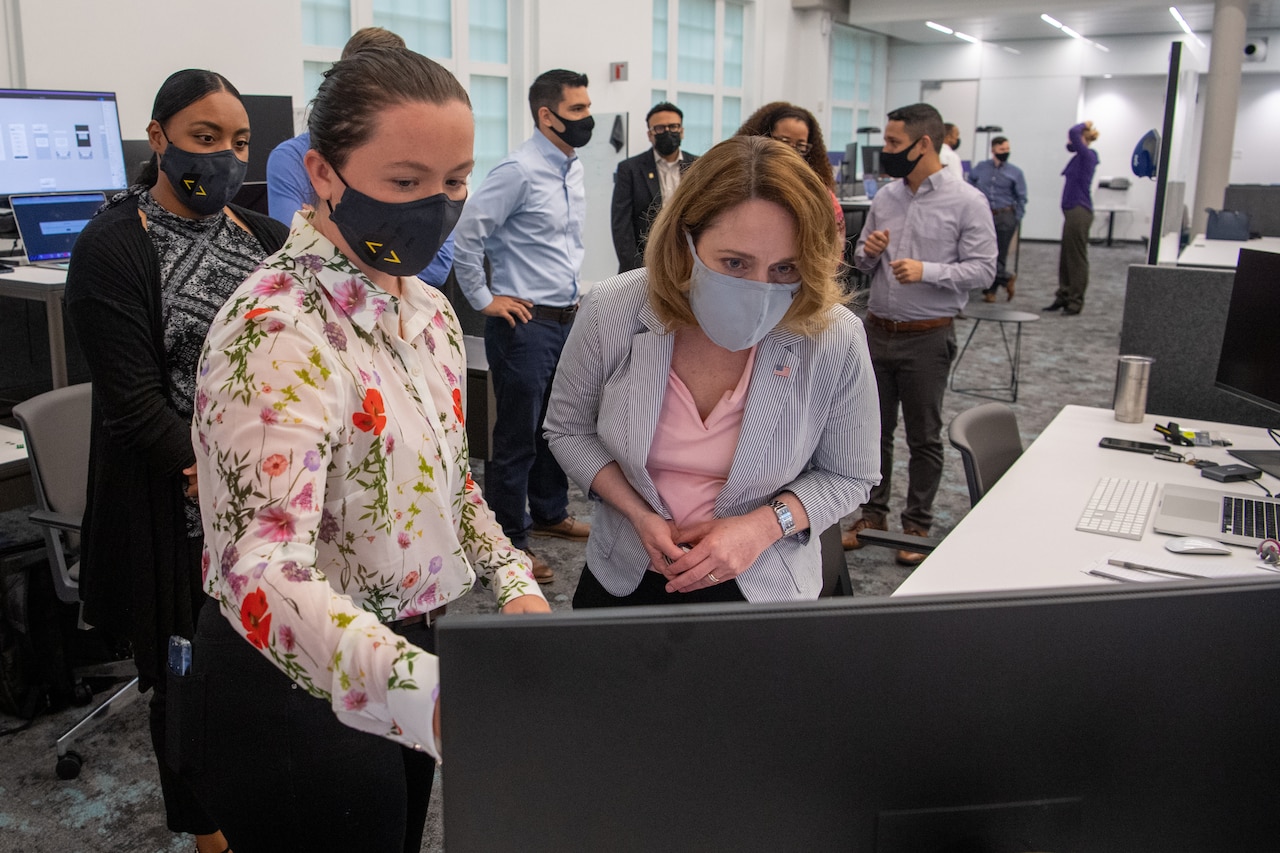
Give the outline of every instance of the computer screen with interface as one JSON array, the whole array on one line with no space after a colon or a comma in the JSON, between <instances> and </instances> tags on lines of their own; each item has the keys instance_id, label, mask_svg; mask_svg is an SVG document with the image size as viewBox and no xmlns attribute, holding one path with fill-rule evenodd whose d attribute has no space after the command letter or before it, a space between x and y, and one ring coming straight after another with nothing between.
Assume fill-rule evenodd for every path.
<instances>
[{"instance_id":1,"label":"computer screen with interface","mask_svg":"<svg viewBox=\"0 0 1280 853\"><path fill-rule=\"evenodd\" d=\"M121 189L127 184L116 96L109 92L0 89L0 115L3 126L0 130L0 196L28 193L72 192Z\"/></svg>"}]
</instances>

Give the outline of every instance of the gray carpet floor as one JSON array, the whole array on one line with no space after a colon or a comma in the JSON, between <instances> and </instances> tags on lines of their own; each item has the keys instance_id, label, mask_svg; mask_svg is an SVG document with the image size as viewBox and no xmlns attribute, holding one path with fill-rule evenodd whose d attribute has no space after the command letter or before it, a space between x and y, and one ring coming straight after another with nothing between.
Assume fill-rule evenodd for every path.
<instances>
[{"instance_id":1,"label":"gray carpet floor","mask_svg":"<svg viewBox=\"0 0 1280 853\"><path fill-rule=\"evenodd\" d=\"M54 740L83 713L79 708L41 717L27 730L0 739L0 853L76 853L80 851L190 851L191 840L167 832L146 724L146 702L143 698L108 716L76 747L85 757L83 772L75 781L59 781L54 774ZM1064 404L1110 407L1127 267L1145 261L1145 249L1135 245L1091 247L1092 277L1083 314L1071 318L1049 313L1023 327L1021 386L1015 409L1025 445L1034 439ZM1058 244L1025 243L1019 252L1017 294L1010 307L1035 312L1051 302L1057 279ZM1008 362L997 325L983 323L959 367L959 385L1000 385L1008 379ZM911 571L896 564L893 551L870 547L845 555L855 594L877 596L890 594ZM549 538L535 541L539 551L557 570L557 579L544 589L556 609L567 609L583 562L583 545ZM932 534L942 536L962 520L970 505L958 455L948 447L945 474L935 507L937 522ZM447 797L447 779L438 779L423 851L443 851L440 811L441 794ZM905 448L899 428L894 476L894 513L901 509L905 485ZM949 391L944 404L946 419L984 400ZM482 593L465 598L454 610L489 611L493 602ZM571 510L583 518L590 515L590 505L575 491ZM956 331L962 345L973 322L961 320ZM0 714L0 729L17 722Z\"/></svg>"}]
</instances>

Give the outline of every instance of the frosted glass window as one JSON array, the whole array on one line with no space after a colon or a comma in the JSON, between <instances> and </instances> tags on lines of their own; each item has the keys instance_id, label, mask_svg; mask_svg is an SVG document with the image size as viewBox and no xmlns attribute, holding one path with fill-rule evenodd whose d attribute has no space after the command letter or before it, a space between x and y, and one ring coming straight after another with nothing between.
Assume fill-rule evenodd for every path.
<instances>
[{"instance_id":1,"label":"frosted glass window","mask_svg":"<svg viewBox=\"0 0 1280 853\"><path fill-rule=\"evenodd\" d=\"M387 29L403 37L409 48L432 59L452 58L451 0L373 0L373 24Z\"/></svg>"},{"instance_id":2,"label":"frosted glass window","mask_svg":"<svg viewBox=\"0 0 1280 853\"><path fill-rule=\"evenodd\" d=\"M471 75L469 91L476 123L475 144L475 165L471 179L471 187L478 187L488 173L508 152L508 80L502 77Z\"/></svg>"},{"instance_id":3,"label":"frosted glass window","mask_svg":"<svg viewBox=\"0 0 1280 853\"><path fill-rule=\"evenodd\" d=\"M504 63L508 62L508 13L507 0L469 0L469 42L470 58L474 61Z\"/></svg>"},{"instance_id":4,"label":"frosted glass window","mask_svg":"<svg viewBox=\"0 0 1280 853\"><path fill-rule=\"evenodd\" d=\"M839 100L854 100L856 93L856 80L857 72L856 55L857 51L855 35L852 30L836 27L833 32L832 45L832 98Z\"/></svg>"},{"instance_id":5,"label":"frosted glass window","mask_svg":"<svg viewBox=\"0 0 1280 853\"><path fill-rule=\"evenodd\" d=\"M666 101L668 101L666 89L654 89L651 93L651 104L655 104Z\"/></svg>"},{"instance_id":6,"label":"frosted glass window","mask_svg":"<svg viewBox=\"0 0 1280 853\"><path fill-rule=\"evenodd\" d=\"M303 45L315 46L342 47L351 35L351 13L349 0L301 0Z\"/></svg>"},{"instance_id":7,"label":"frosted glass window","mask_svg":"<svg viewBox=\"0 0 1280 853\"><path fill-rule=\"evenodd\" d=\"M683 93L679 93L676 103L683 111L684 138L681 147L693 152L704 152L714 144L714 96Z\"/></svg>"},{"instance_id":8,"label":"frosted glass window","mask_svg":"<svg viewBox=\"0 0 1280 853\"><path fill-rule=\"evenodd\" d=\"M733 4L725 4L723 52L723 83L724 87L740 88L743 83L744 21L744 7Z\"/></svg>"},{"instance_id":9,"label":"frosted glass window","mask_svg":"<svg viewBox=\"0 0 1280 853\"><path fill-rule=\"evenodd\" d=\"M735 133L742 123L742 105L741 98L725 96L722 101L722 107L721 138L728 138Z\"/></svg>"},{"instance_id":10,"label":"frosted glass window","mask_svg":"<svg viewBox=\"0 0 1280 853\"><path fill-rule=\"evenodd\" d=\"M653 0L653 26L652 39L653 43L652 70L652 77L656 80L665 80L668 76L668 52L669 48L668 29L669 25L668 0Z\"/></svg>"},{"instance_id":11,"label":"frosted glass window","mask_svg":"<svg viewBox=\"0 0 1280 853\"><path fill-rule=\"evenodd\" d=\"M316 62L306 61L304 65L304 81L305 103L309 104L315 98L326 71L333 66L329 62Z\"/></svg>"},{"instance_id":12,"label":"frosted glass window","mask_svg":"<svg viewBox=\"0 0 1280 853\"><path fill-rule=\"evenodd\" d=\"M678 41L678 81L684 83L715 84L716 0L679 0Z\"/></svg>"},{"instance_id":13,"label":"frosted glass window","mask_svg":"<svg viewBox=\"0 0 1280 853\"><path fill-rule=\"evenodd\" d=\"M849 108L832 108L832 118L827 145L828 150L838 152L844 149L848 143L854 141L854 111Z\"/></svg>"}]
</instances>

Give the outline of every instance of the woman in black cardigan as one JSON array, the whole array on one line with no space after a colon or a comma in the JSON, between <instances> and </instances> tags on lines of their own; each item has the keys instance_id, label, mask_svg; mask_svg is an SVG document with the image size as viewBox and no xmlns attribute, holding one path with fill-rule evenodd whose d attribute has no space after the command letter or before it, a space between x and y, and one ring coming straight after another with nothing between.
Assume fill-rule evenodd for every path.
<instances>
[{"instance_id":1,"label":"woman in black cardigan","mask_svg":"<svg viewBox=\"0 0 1280 853\"><path fill-rule=\"evenodd\" d=\"M221 853L227 846L217 825L168 765L165 754L165 652L171 634L190 638L203 600L200 560L202 542L191 432L196 362L210 323L223 302L260 262L282 246L288 229L271 219L229 204L243 181L248 157L249 121L237 90L221 74L189 69L171 75L158 92L147 131L154 157L137 184L110 200L80 235L71 260L65 293L68 314L87 359L93 383L93 410L88 498L83 524L80 584L86 622L131 641L142 689L152 688L151 727L170 830L195 834L199 853Z\"/></svg>"}]
</instances>

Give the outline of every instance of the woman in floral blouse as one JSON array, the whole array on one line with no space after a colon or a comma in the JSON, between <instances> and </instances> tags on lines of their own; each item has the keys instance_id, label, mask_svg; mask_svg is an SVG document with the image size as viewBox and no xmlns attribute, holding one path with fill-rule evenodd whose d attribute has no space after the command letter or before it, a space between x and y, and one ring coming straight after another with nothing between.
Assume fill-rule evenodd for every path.
<instances>
[{"instance_id":1,"label":"woman in floral blouse","mask_svg":"<svg viewBox=\"0 0 1280 853\"><path fill-rule=\"evenodd\" d=\"M206 536L204 587L221 605L206 609L195 639L193 671L208 687L203 787L237 853L284 849L419 850L438 746L438 671L430 623L448 602L466 593L478 576L506 613L548 611L525 555L506 539L470 475L462 408L463 346L459 325L445 297L414 276L428 264L458 218L473 162L474 122L466 93L448 71L408 50L370 49L337 63L321 85L309 118L312 148L304 158L317 203L296 216L287 243L233 294L211 327L198 378L194 425Z\"/></svg>"}]
</instances>

